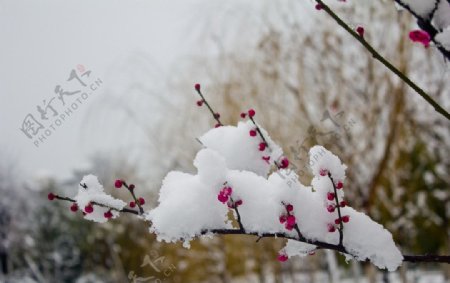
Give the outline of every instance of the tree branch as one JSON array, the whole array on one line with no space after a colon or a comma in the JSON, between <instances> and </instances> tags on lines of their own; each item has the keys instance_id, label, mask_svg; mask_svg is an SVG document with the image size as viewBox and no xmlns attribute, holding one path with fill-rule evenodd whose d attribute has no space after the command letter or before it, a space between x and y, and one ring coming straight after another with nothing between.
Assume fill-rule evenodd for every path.
<instances>
[{"instance_id":1,"label":"tree branch","mask_svg":"<svg viewBox=\"0 0 450 283\"><path fill-rule=\"evenodd\" d=\"M210 105L204 97L201 91L200 85L196 85L195 88L195 89L199 95L202 99L202 102L206 105L214 119L217 121L218 125L222 126L223 125L220 120L220 118L217 114L219 113L213 111L212 107Z\"/></svg>"},{"instance_id":2,"label":"tree branch","mask_svg":"<svg viewBox=\"0 0 450 283\"><path fill-rule=\"evenodd\" d=\"M121 209L121 210L96 202L89 202L93 205L106 208L119 212L129 213L137 215L139 215L139 212L135 210L126 208ZM55 199L76 203L76 200L72 199L72 198L55 195Z\"/></svg>"},{"instance_id":3,"label":"tree branch","mask_svg":"<svg viewBox=\"0 0 450 283\"><path fill-rule=\"evenodd\" d=\"M331 18L335 20L337 24L343 28L359 42L364 47L371 53L373 57L384 65L392 72L419 94L424 100L434 108L436 112L437 112L443 116L448 120L450 120L450 113L443 108L429 95L404 74L400 71L394 66L371 46L365 39L356 32L340 18L337 14L333 12L329 6L325 4L322 0L315 0L321 7Z\"/></svg>"},{"instance_id":4,"label":"tree branch","mask_svg":"<svg viewBox=\"0 0 450 283\"><path fill-rule=\"evenodd\" d=\"M432 25L431 21L438 7L439 1L436 1L436 4L434 8L427 19L423 18L414 11L412 10L410 6L404 3L400 0L392 0L394 1L403 8L416 18L418 26L423 30L427 32L430 36L432 41L447 60L450 60L450 51L444 48L440 43L435 40L435 36L438 34L438 30Z\"/></svg>"},{"instance_id":5,"label":"tree branch","mask_svg":"<svg viewBox=\"0 0 450 283\"><path fill-rule=\"evenodd\" d=\"M338 198L337 189L333 179L330 172L328 172L328 176L333 186L334 192L334 199L336 204L336 208L338 212L339 224L340 225L338 229L339 233L339 245L342 245L343 243L343 229L344 229L342 217L340 209L340 204Z\"/></svg>"},{"instance_id":6,"label":"tree branch","mask_svg":"<svg viewBox=\"0 0 450 283\"><path fill-rule=\"evenodd\" d=\"M320 249L324 249L333 250L344 254L353 255L347 251L344 246L340 245L330 244L325 242L308 240L303 237L299 238L294 237L283 233L266 233L246 232L240 229L214 229L212 230L208 230L202 231L203 236L211 233L221 235L244 235L255 236L259 238L282 238L301 242L317 246L319 250ZM450 264L450 256L446 255L403 255L403 261L406 262L418 263L425 262L443 263Z\"/></svg>"}]
</instances>

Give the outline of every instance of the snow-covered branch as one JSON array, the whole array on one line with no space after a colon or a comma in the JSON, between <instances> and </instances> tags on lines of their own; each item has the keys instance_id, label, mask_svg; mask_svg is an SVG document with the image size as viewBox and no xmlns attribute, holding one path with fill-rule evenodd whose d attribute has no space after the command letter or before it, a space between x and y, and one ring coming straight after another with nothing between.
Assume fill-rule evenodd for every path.
<instances>
[{"instance_id":1,"label":"snow-covered branch","mask_svg":"<svg viewBox=\"0 0 450 283\"><path fill-rule=\"evenodd\" d=\"M204 147L198 152L194 162L197 174L189 174L177 171L169 172L163 181L157 207L145 212L142 206L145 200L136 197L133 185L129 185L123 180L116 180L115 187L128 189L134 200L128 205L132 208L138 205L139 211L127 208L126 203L107 194L94 175L85 176L80 183L77 194L73 199L50 194L48 198L72 202L77 208L84 207L83 215L86 219L98 222L105 222L118 216L120 212L132 213L150 223L150 232L155 234L159 241L173 242L182 241L185 247L190 247L190 241L198 237L210 237L216 234L225 235L251 235L260 238L284 238L288 240L286 246L279 252L278 260L285 261L294 256L304 256L318 249L335 250L350 259L364 261L368 260L381 269L396 270L404 261L415 262L450 262L450 256L429 255L419 256L402 254L396 245L390 232L363 213L349 207L344 198L344 187L347 168L339 158L320 145L310 148L308 165L314 177L310 186L302 185L296 173L289 169L289 161L283 154L281 147L276 144L262 127L255 122L256 111L252 109L240 115L244 119L235 126L225 126L220 122L219 117L201 93L200 85L195 86L202 99L198 106L206 105L218 124L198 139ZM234 220L239 224L234 228ZM230 211L234 217L230 218Z\"/></svg>"},{"instance_id":2,"label":"snow-covered branch","mask_svg":"<svg viewBox=\"0 0 450 283\"><path fill-rule=\"evenodd\" d=\"M359 27L355 31L327 5L321 0L316 0L317 4L316 9L325 11L334 21L351 35L367 50L371 53L373 57L380 62L409 86L414 90L429 104L440 114L450 121L450 113L446 110L438 103L426 92L385 58L365 39L363 27ZM420 33L414 33L411 39L419 41L426 44L427 39L422 38L425 36ZM450 28L446 28L446 35L448 32L449 49L450 51ZM428 2L430 1L419 0L415 0L419 2ZM435 37L432 35L433 40L435 41ZM438 48L443 45L441 43ZM445 37L447 41L447 35Z\"/></svg>"},{"instance_id":3,"label":"snow-covered branch","mask_svg":"<svg viewBox=\"0 0 450 283\"><path fill-rule=\"evenodd\" d=\"M429 35L428 41L432 41L438 49L447 60L450 60L450 2L447 0L393 0L399 5L410 13L416 18L418 26Z\"/></svg>"}]
</instances>

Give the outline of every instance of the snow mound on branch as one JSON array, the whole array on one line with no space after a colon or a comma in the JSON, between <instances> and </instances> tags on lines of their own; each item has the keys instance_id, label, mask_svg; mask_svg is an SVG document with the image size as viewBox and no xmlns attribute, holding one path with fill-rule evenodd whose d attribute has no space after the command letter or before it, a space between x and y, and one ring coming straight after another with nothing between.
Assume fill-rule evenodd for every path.
<instances>
[{"instance_id":1,"label":"snow mound on branch","mask_svg":"<svg viewBox=\"0 0 450 283\"><path fill-rule=\"evenodd\" d=\"M173 171L164 178L159 197L159 203L158 207L152 210L146 215L146 219L152 222L150 232L155 233L158 240L162 240L168 242L174 242L183 239L186 243L206 230L231 228L227 216L228 208L217 200L217 195L225 179L226 170L224 165L226 161L216 152L209 149L203 149L197 154L194 164L198 170L198 174L194 175Z\"/></svg>"},{"instance_id":2,"label":"snow mound on branch","mask_svg":"<svg viewBox=\"0 0 450 283\"><path fill-rule=\"evenodd\" d=\"M253 137L249 135L250 131L256 128L250 120L245 122L239 122L237 126L223 126L212 129L203 135L200 140L205 147L213 149L220 153L225 158L228 169L230 169L250 171L265 177L268 173L272 164L282 156L283 152L281 148L273 141L265 130L258 125L268 144L268 148L263 151L259 150L258 145L263 141L259 135ZM270 162L261 162L263 156L270 156Z\"/></svg>"},{"instance_id":3,"label":"snow mound on branch","mask_svg":"<svg viewBox=\"0 0 450 283\"><path fill-rule=\"evenodd\" d=\"M198 171L195 175L172 171L166 176L161 187L158 207L147 213L146 218L152 222L150 231L156 234L158 239L170 242L181 240L188 244L196 236L207 234L213 230L233 228L229 218L229 211L233 213L235 221L239 216L245 233L259 234L270 233L280 233L292 238L298 238L300 232L302 239L339 245L339 224L334 221L339 220L336 198L341 207L342 217L348 217L343 226L343 245L352 256L359 260L370 260L379 267L394 270L402 263L403 257L393 241L390 233L367 216L344 205L344 186L346 166L342 164L339 158L321 146L315 146L309 151L310 163L314 176L311 187L306 187L298 181L298 176L291 170L279 170L266 177L269 167L261 158L256 137L250 137L248 132L253 126L248 123L239 123L238 127L222 127L211 130L200 139L207 148L199 151L193 163ZM289 255L299 255L313 250L313 246L289 241L285 251ZM286 221L280 221L288 217L295 218L295 226L289 226ZM235 203L241 204L234 210ZM241 145L247 150L242 152Z\"/></svg>"},{"instance_id":4,"label":"snow mound on branch","mask_svg":"<svg viewBox=\"0 0 450 283\"><path fill-rule=\"evenodd\" d=\"M347 251L359 260L369 259L373 264L380 268L386 268L390 271L394 271L403 262L403 256L394 243L391 233L388 231L381 225L375 222L363 213L355 211L353 208L347 207L342 209L342 213L350 216L350 221L344 225L343 243Z\"/></svg>"},{"instance_id":5,"label":"snow mound on branch","mask_svg":"<svg viewBox=\"0 0 450 283\"><path fill-rule=\"evenodd\" d=\"M434 16L433 21L437 28L441 30L446 28L450 26L450 3L446 0L441 0L436 11Z\"/></svg>"},{"instance_id":6,"label":"snow mound on branch","mask_svg":"<svg viewBox=\"0 0 450 283\"><path fill-rule=\"evenodd\" d=\"M97 177L93 175L84 176L79 185L78 193L74 198L78 206L82 211L92 202L104 205L119 210L123 209L126 205L126 203L119 199L116 199L109 195L104 192L104 188L99 182ZM110 209L96 205L92 205L94 209L92 213L87 213L83 216L86 220L90 220L95 222L104 223L109 220L103 215ZM111 210L112 215L112 219L113 219L119 216L119 211Z\"/></svg>"},{"instance_id":7,"label":"snow mound on branch","mask_svg":"<svg viewBox=\"0 0 450 283\"><path fill-rule=\"evenodd\" d=\"M435 40L441 44L445 49L450 50L450 27L447 27L443 32L439 33L435 36ZM450 19L450 14L449 17Z\"/></svg>"},{"instance_id":8,"label":"snow mound on branch","mask_svg":"<svg viewBox=\"0 0 450 283\"><path fill-rule=\"evenodd\" d=\"M410 7L410 9L423 18L428 18L428 16L433 10L435 6L435 1L433 0L403 0L400 2L402 2Z\"/></svg>"},{"instance_id":9,"label":"snow mound on branch","mask_svg":"<svg viewBox=\"0 0 450 283\"><path fill-rule=\"evenodd\" d=\"M323 169L330 173L336 181L344 181L345 177L345 171L347 168L347 166L343 165L338 157L327 150L321 146L313 146L309 152L310 162L309 164L312 170L313 176L320 176L320 171Z\"/></svg>"},{"instance_id":10,"label":"snow mound on branch","mask_svg":"<svg viewBox=\"0 0 450 283\"><path fill-rule=\"evenodd\" d=\"M307 255L310 253L315 251L317 247L313 245L305 243L292 240L288 240L283 250L284 250L287 256L289 257L298 256L302 257Z\"/></svg>"}]
</instances>

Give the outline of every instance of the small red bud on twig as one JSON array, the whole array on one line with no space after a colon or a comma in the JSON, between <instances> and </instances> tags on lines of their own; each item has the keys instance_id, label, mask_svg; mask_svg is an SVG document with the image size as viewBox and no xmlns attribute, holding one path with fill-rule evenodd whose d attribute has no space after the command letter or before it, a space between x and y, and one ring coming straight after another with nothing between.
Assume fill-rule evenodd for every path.
<instances>
[{"instance_id":1,"label":"small red bud on twig","mask_svg":"<svg viewBox=\"0 0 450 283\"><path fill-rule=\"evenodd\" d=\"M52 193L49 193L48 196L48 200L53 201L56 197L56 195Z\"/></svg>"},{"instance_id":2,"label":"small red bud on twig","mask_svg":"<svg viewBox=\"0 0 450 283\"><path fill-rule=\"evenodd\" d=\"M75 203L73 203L70 208L71 211L74 212L78 211L78 205Z\"/></svg>"},{"instance_id":3,"label":"small red bud on twig","mask_svg":"<svg viewBox=\"0 0 450 283\"><path fill-rule=\"evenodd\" d=\"M362 26L358 26L356 30L359 35L359 36L363 37L364 35L365 30Z\"/></svg>"},{"instance_id":4,"label":"small red bud on twig","mask_svg":"<svg viewBox=\"0 0 450 283\"><path fill-rule=\"evenodd\" d=\"M114 185L115 185L116 188L121 188L123 184L123 181L119 179L117 180L116 180Z\"/></svg>"}]
</instances>

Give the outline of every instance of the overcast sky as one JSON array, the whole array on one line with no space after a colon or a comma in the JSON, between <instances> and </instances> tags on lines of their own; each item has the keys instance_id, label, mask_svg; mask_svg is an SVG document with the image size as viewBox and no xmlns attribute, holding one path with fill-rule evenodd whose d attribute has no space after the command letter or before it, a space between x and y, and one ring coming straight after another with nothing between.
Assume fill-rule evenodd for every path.
<instances>
[{"instance_id":1,"label":"overcast sky","mask_svg":"<svg viewBox=\"0 0 450 283\"><path fill-rule=\"evenodd\" d=\"M166 73L176 58L188 56L192 49L189 43L192 38L186 31L188 26L193 24L194 15L199 12L199 4L203 1L189 0L174 0L170 1L160 0L136 1L15 1L0 1L0 93L1 97L0 114L1 146L4 154L18 164L27 176L46 171L59 176L66 176L73 167L79 166L85 162L87 154L107 145L100 145L93 143L89 146L81 146L81 125L87 121L83 118L96 99L108 99L102 91L108 84L110 70L117 62L137 53L142 53L153 61L155 67ZM92 71L90 77L101 78L104 84L59 126L55 128L47 139L37 147L20 129L25 118L30 112L37 120L40 116L36 106L55 97L54 88L58 85L70 87L67 80L72 69L76 69L79 64ZM56 98L52 103L54 109L60 114L67 108ZM44 134L42 129L37 136Z\"/></svg>"}]
</instances>

